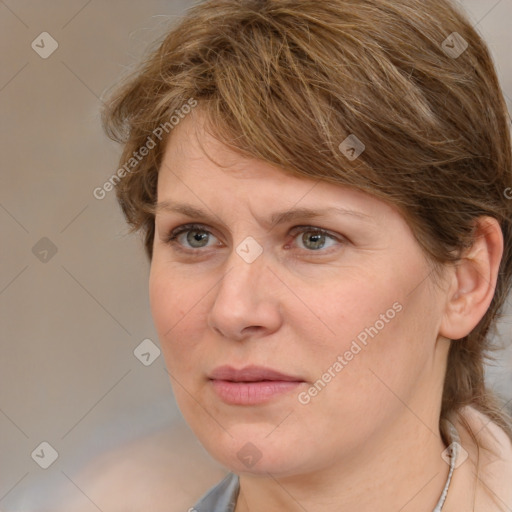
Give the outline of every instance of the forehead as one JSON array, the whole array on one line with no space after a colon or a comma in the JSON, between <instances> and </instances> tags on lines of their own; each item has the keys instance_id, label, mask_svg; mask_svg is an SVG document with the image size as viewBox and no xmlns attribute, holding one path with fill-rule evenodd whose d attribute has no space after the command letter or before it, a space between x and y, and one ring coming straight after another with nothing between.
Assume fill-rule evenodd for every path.
<instances>
[{"instance_id":1,"label":"forehead","mask_svg":"<svg viewBox=\"0 0 512 512\"><path fill-rule=\"evenodd\" d=\"M250 207L257 204L274 212L276 203L286 208L299 207L305 208L334 207L347 210L360 211L377 217L399 212L395 207L365 192L343 185L334 184L318 178L300 176L282 168L257 159L244 157L216 139L206 128L204 114L198 107L174 129L167 145L158 178L158 203L168 203L185 202L203 207L236 208Z\"/></svg>"},{"instance_id":2,"label":"forehead","mask_svg":"<svg viewBox=\"0 0 512 512\"><path fill-rule=\"evenodd\" d=\"M205 179L214 179L218 172L223 172L236 179L255 179L259 177L271 177L281 181L287 178L301 178L278 167L254 158L246 158L218 140L209 131L206 126L204 112L198 107L189 115L172 131L166 147L162 164L162 170L170 170L177 176L184 178L185 176L198 175Z\"/></svg>"}]
</instances>

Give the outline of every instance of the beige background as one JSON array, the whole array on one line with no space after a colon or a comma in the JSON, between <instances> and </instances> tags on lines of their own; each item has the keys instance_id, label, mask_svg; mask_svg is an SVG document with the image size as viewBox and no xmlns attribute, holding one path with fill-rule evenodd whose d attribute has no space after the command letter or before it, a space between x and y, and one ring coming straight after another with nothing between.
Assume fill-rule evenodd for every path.
<instances>
[{"instance_id":1,"label":"beige background","mask_svg":"<svg viewBox=\"0 0 512 512\"><path fill-rule=\"evenodd\" d=\"M0 39L3 59L0 68L0 139L1 143L0 222L2 237L0 253L0 316L2 356L0 360L0 511L80 510L85 512L123 510L119 493L138 510L133 493L166 487L176 510L185 510L221 473L184 428L174 401L162 356L146 367L134 356L134 349L147 337L158 344L151 320L147 295L148 266L138 237L129 237L112 192L103 200L94 199L92 191L116 171L119 149L102 134L99 119L100 97L185 8L193 4L187 1L70 0L66 1L0 0ZM488 42L497 64L508 106L512 111L512 66L510 61L512 0L468 0L462 2ZM493 384L508 400L512 399L512 356L510 350L501 354L499 366L489 372ZM30 456L43 440L50 443L60 454L54 464L44 471ZM40 57L30 45L45 30L58 42L58 48L47 60ZM511 302L498 331L501 343L511 340ZM116 449L129 441L131 448L120 451L130 455L131 465L121 461ZM109 472L108 485L98 482L99 468ZM32 252L37 242L41 259L49 249L45 263ZM155 504L151 510L172 510L169 500L167 507ZM92 464L94 469L84 473L80 468ZM97 455L110 452L98 465ZM49 244L44 237L58 250L53 256Z\"/></svg>"}]
</instances>

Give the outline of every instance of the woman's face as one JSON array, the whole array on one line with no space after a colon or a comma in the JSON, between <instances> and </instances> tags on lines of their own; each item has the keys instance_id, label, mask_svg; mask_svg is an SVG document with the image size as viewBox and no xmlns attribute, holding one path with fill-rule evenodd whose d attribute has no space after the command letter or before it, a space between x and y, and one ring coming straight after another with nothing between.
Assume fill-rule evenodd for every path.
<instances>
[{"instance_id":1,"label":"woman's face","mask_svg":"<svg viewBox=\"0 0 512 512\"><path fill-rule=\"evenodd\" d=\"M150 283L150 297L152 312L179 408L198 438L214 457L234 471L291 475L326 468L340 459L374 452L379 439L402 427L424 433L437 426L444 364L436 345L443 307L442 292L432 284L431 271L409 227L396 209L368 194L316 180L295 177L265 163L242 158L203 132L199 110L177 126L168 145L158 180L158 209Z\"/></svg>"}]
</instances>

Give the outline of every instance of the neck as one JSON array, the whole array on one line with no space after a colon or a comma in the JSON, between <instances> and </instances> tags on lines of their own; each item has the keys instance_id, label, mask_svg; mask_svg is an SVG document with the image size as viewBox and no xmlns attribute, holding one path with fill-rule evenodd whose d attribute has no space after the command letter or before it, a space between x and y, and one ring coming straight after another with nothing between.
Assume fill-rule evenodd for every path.
<instances>
[{"instance_id":1,"label":"neck","mask_svg":"<svg viewBox=\"0 0 512 512\"><path fill-rule=\"evenodd\" d=\"M337 512L341 510L363 512L373 512L377 510L384 512L432 512L438 501L448 477L449 466L440 456L445 447L440 436L437 417L434 410L431 420L425 423L404 407L404 413L387 431L379 433L351 456L330 467L313 473L282 477L277 475L241 475L240 480L240 492L235 512L262 510L270 512L286 510L292 512Z\"/></svg>"}]
</instances>

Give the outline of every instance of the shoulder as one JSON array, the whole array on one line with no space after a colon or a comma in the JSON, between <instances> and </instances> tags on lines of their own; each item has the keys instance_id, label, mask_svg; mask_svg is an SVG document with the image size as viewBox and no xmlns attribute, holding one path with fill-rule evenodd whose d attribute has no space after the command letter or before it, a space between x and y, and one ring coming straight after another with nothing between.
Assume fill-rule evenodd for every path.
<instances>
[{"instance_id":1,"label":"shoulder","mask_svg":"<svg viewBox=\"0 0 512 512\"><path fill-rule=\"evenodd\" d=\"M455 469L446 505L446 510L485 512L509 512L512 508L512 442L508 435L496 423L473 407L466 406L460 411L457 418L453 422L460 436L460 443L463 449L462 456ZM471 431L469 431L463 420L465 420ZM476 444L471 434L476 438Z\"/></svg>"},{"instance_id":2,"label":"shoulder","mask_svg":"<svg viewBox=\"0 0 512 512\"><path fill-rule=\"evenodd\" d=\"M161 512L182 512L190 509L197 500L210 488L226 476L227 472L210 457L185 425L178 424L105 453L95 458L73 477L73 481L77 483L86 495L103 510L114 512L123 512L127 510ZM62 510L71 510L78 512L90 510L90 502L86 504L80 495L77 502L66 502ZM81 502L85 508L80 508Z\"/></svg>"}]
</instances>

